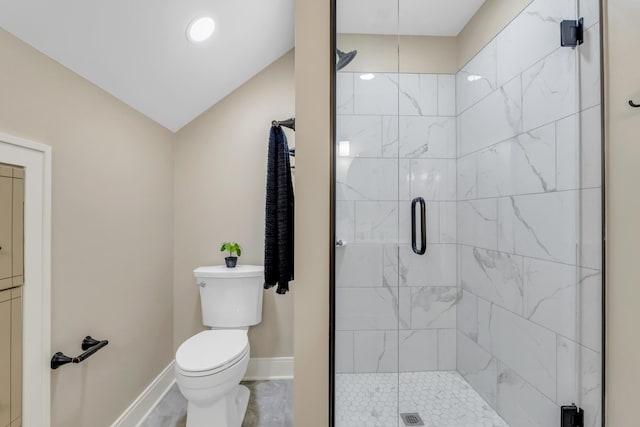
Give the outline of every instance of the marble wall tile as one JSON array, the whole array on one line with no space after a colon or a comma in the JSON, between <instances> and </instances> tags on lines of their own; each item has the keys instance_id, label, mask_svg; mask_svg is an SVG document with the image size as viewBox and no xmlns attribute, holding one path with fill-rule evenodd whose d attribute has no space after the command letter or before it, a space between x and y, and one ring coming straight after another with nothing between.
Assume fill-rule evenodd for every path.
<instances>
[{"instance_id":1,"label":"marble wall tile","mask_svg":"<svg viewBox=\"0 0 640 427\"><path fill-rule=\"evenodd\" d=\"M368 116L338 115L336 118L336 143L343 141L349 141L350 152L348 157L382 157L382 116Z\"/></svg>"},{"instance_id":2,"label":"marble wall tile","mask_svg":"<svg viewBox=\"0 0 640 427\"><path fill-rule=\"evenodd\" d=\"M438 344L438 330L413 330L409 331L400 331L399 358L399 372L405 372L433 371L438 370L439 345Z\"/></svg>"},{"instance_id":3,"label":"marble wall tile","mask_svg":"<svg viewBox=\"0 0 640 427\"><path fill-rule=\"evenodd\" d=\"M557 339L558 351L558 387L557 405L562 406L574 402L585 411L584 425L590 427L601 427L601 402L602 396L601 377L601 355L559 335Z\"/></svg>"},{"instance_id":4,"label":"marble wall tile","mask_svg":"<svg viewBox=\"0 0 640 427\"><path fill-rule=\"evenodd\" d=\"M458 200L465 200L477 198L477 155L474 153L457 159L457 196Z\"/></svg>"},{"instance_id":5,"label":"marble wall tile","mask_svg":"<svg viewBox=\"0 0 640 427\"><path fill-rule=\"evenodd\" d=\"M528 382L543 393L550 399L555 401L556 395L556 334L504 309L494 305L491 316L491 347L492 353L496 358L509 366Z\"/></svg>"},{"instance_id":6,"label":"marble wall tile","mask_svg":"<svg viewBox=\"0 0 640 427\"><path fill-rule=\"evenodd\" d=\"M582 345L587 347L599 353L602 353L602 329L603 325L602 312L602 275L599 271L587 269L580 269L579 296L578 294L579 305L578 342Z\"/></svg>"},{"instance_id":7,"label":"marble wall tile","mask_svg":"<svg viewBox=\"0 0 640 427\"><path fill-rule=\"evenodd\" d=\"M558 167L557 174L558 190L562 190L601 187L601 140L601 110L600 105L586 110L581 113L570 116L557 122L557 157Z\"/></svg>"},{"instance_id":8,"label":"marble wall tile","mask_svg":"<svg viewBox=\"0 0 640 427\"><path fill-rule=\"evenodd\" d=\"M462 113L458 117L458 155L462 156L487 147L498 142L506 140L520 134L522 130L522 89L520 76L518 76Z\"/></svg>"},{"instance_id":9,"label":"marble wall tile","mask_svg":"<svg viewBox=\"0 0 640 427\"><path fill-rule=\"evenodd\" d=\"M452 244L429 244L424 255L418 255L413 252L410 245L399 245L399 259L400 266L399 271L400 285L405 286L425 286L454 287L456 284L456 245ZM384 275L393 274L393 269Z\"/></svg>"},{"instance_id":10,"label":"marble wall tile","mask_svg":"<svg viewBox=\"0 0 640 427\"><path fill-rule=\"evenodd\" d=\"M526 318L553 331L575 340L577 332L578 298L578 267L535 259L525 258L524 263L524 301L525 305L524 314Z\"/></svg>"},{"instance_id":11,"label":"marble wall tile","mask_svg":"<svg viewBox=\"0 0 640 427\"><path fill-rule=\"evenodd\" d=\"M560 22L565 19L571 19L576 16L575 2L568 0L535 0L497 36L497 81L500 86L549 54L559 48L560 28Z\"/></svg>"},{"instance_id":12,"label":"marble wall tile","mask_svg":"<svg viewBox=\"0 0 640 427\"><path fill-rule=\"evenodd\" d=\"M471 246L475 246L487 249L497 250L497 230L498 222L497 199L482 199L458 202L458 243Z\"/></svg>"},{"instance_id":13,"label":"marble wall tile","mask_svg":"<svg viewBox=\"0 0 640 427\"><path fill-rule=\"evenodd\" d=\"M513 370L499 362L498 367L497 402L497 411L510 426L527 427L544 427L557 426L559 422L560 408L551 400L526 381Z\"/></svg>"},{"instance_id":14,"label":"marble wall tile","mask_svg":"<svg viewBox=\"0 0 640 427\"><path fill-rule=\"evenodd\" d=\"M399 245L397 244L391 243L384 245L383 258L383 280L384 286L391 287L397 287L399 283Z\"/></svg>"},{"instance_id":15,"label":"marble wall tile","mask_svg":"<svg viewBox=\"0 0 640 427\"><path fill-rule=\"evenodd\" d=\"M402 244L411 244L411 203L408 198L405 200L399 200L399 235L397 243ZM437 226L433 220L429 222L429 217L427 217L427 233L432 228ZM426 207L427 216L429 213L429 203L427 203L427 209Z\"/></svg>"},{"instance_id":16,"label":"marble wall tile","mask_svg":"<svg viewBox=\"0 0 640 427\"><path fill-rule=\"evenodd\" d=\"M354 78L354 114L377 115L398 115L398 75L390 73L374 73L375 77L370 80L363 80L359 78Z\"/></svg>"},{"instance_id":17,"label":"marble wall tile","mask_svg":"<svg viewBox=\"0 0 640 427\"><path fill-rule=\"evenodd\" d=\"M382 244L370 245L349 244L348 241L347 246L337 249L335 254L336 282L336 286L341 287L374 287L383 285L383 248Z\"/></svg>"},{"instance_id":18,"label":"marble wall tile","mask_svg":"<svg viewBox=\"0 0 640 427\"><path fill-rule=\"evenodd\" d=\"M396 330L400 325L400 329L409 329L410 321L406 314L410 312L411 297L409 289L396 289L385 287L379 288L336 288L336 330Z\"/></svg>"},{"instance_id":19,"label":"marble wall tile","mask_svg":"<svg viewBox=\"0 0 640 427\"><path fill-rule=\"evenodd\" d=\"M443 371L451 371L456 370L457 346L456 341L457 337L457 333L456 329L438 329L438 370Z\"/></svg>"},{"instance_id":20,"label":"marble wall tile","mask_svg":"<svg viewBox=\"0 0 640 427\"><path fill-rule=\"evenodd\" d=\"M580 190L579 199L580 219L579 223L580 227L579 234L579 265L589 268L598 270L602 270L602 194L600 188Z\"/></svg>"},{"instance_id":21,"label":"marble wall tile","mask_svg":"<svg viewBox=\"0 0 640 427\"><path fill-rule=\"evenodd\" d=\"M412 179L411 166L411 159L402 159L402 158L398 160L399 164L398 177L398 192L397 199L401 201L406 201L411 200L411 193L410 195Z\"/></svg>"},{"instance_id":22,"label":"marble wall tile","mask_svg":"<svg viewBox=\"0 0 640 427\"><path fill-rule=\"evenodd\" d=\"M411 161L411 198L422 197L428 201L451 201L456 200L456 159L416 159Z\"/></svg>"},{"instance_id":23,"label":"marble wall tile","mask_svg":"<svg viewBox=\"0 0 640 427\"><path fill-rule=\"evenodd\" d=\"M399 131L400 142L399 149L399 156L402 158L456 158L456 121L455 117L423 117L401 116L399 119L400 126Z\"/></svg>"},{"instance_id":24,"label":"marble wall tile","mask_svg":"<svg viewBox=\"0 0 640 427\"><path fill-rule=\"evenodd\" d=\"M578 219L579 200L577 191L558 192L520 196L513 196L499 202L499 219L504 222L499 229L499 240L501 247L507 248L512 247L515 253L526 256L571 264L576 264L576 223Z\"/></svg>"},{"instance_id":25,"label":"marble wall tile","mask_svg":"<svg viewBox=\"0 0 640 427\"><path fill-rule=\"evenodd\" d=\"M515 234L516 226L515 222L517 219L514 213L512 197L498 198L498 215L499 219L498 224L498 250L502 252L515 253Z\"/></svg>"},{"instance_id":26,"label":"marble wall tile","mask_svg":"<svg viewBox=\"0 0 640 427\"><path fill-rule=\"evenodd\" d=\"M457 202L439 202L439 243L457 243Z\"/></svg>"},{"instance_id":27,"label":"marble wall tile","mask_svg":"<svg viewBox=\"0 0 640 427\"><path fill-rule=\"evenodd\" d=\"M456 116L456 76L452 74L440 74L437 76L438 80L438 116Z\"/></svg>"},{"instance_id":28,"label":"marble wall tile","mask_svg":"<svg viewBox=\"0 0 640 427\"><path fill-rule=\"evenodd\" d=\"M382 147L383 157L395 158L399 158L399 118L396 114L392 116L382 116Z\"/></svg>"},{"instance_id":29,"label":"marble wall tile","mask_svg":"<svg viewBox=\"0 0 640 427\"><path fill-rule=\"evenodd\" d=\"M456 288L448 287L411 287L411 329L423 329L456 328L456 306L459 299L459 292Z\"/></svg>"},{"instance_id":30,"label":"marble wall tile","mask_svg":"<svg viewBox=\"0 0 640 427\"><path fill-rule=\"evenodd\" d=\"M457 321L456 325L457 329L471 339L477 342L478 336L478 297L466 291L462 291L462 296L456 308L457 316Z\"/></svg>"},{"instance_id":31,"label":"marble wall tile","mask_svg":"<svg viewBox=\"0 0 640 427\"><path fill-rule=\"evenodd\" d=\"M480 100L493 92L497 89L497 48L496 39L494 39L488 44L456 74L456 102L458 115Z\"/></svg>"},{"instance_id":32,"label":"marble wall tile","mask_svg":"<svg viewBox=\"0 0 640 427\"><path fill-rule=\"evenodd\" d=\"M559 48L550 55L523 72L522 77L523 95L523 130L527 131L552 122L577 112L579 108L577 98L576 54L574 50Z\"/></svg>"},{"instance_id":33,"label":"marble wall tile","mask_svg":"<svg viewBox=\"0 0 640 427\"><path fill-rule=\"evenodd\" d=\"M478 153L477 168L478 197L484 198L519 194L523 194L556 191L556 138L555 123L527 132L507 141L500 143Z\"/></svg>"},{"instance_id":34,"label":"marble wall tile","mask_svg":"<svg viewBox=\"0 0 640 427\"><path fill-rule=\"evenodd\" d=\"M496 359L463 334L459 332L457 334L457 349L456 353L457 363L457 370L469 383L492 407L496 408L497 388L497 363Z\"/></svg>"},{"instance_id":35,"label":"marble wall tile","mask_svg":"<svg viewBox=\"0 0 640 427\"><path fill-rule=\"evenodd\" d=\"M354 331L335 331L335 368L337 373L350 373L354 372Z\"/></svg>"},{"instance_id":36,"label":"marble wall tile","mask_svg":"<svg viewBox=\"0 0 640 427\"><path fill-rule=\"evenodd\" d=\"M434 74L399 74L399 114L402 115L434 116L438 115L438 76Z\"/></svg>"},{"instance_id":37,"label":"marble wall tile","mask_svg":"<svg viewBox=\"0 0 640 427\"><path fill-rule=\"evenodd\" d=\"M523 307L523 276L522 257L494 251L460 245L460 278L462 288L486 300L499 305L515 313L522 313Z\"/></svg>"},{"instance_id":38,"label":"marble wall tile","mask_svg":"<svg viewBox=\"0 0 640 427\"><path fill-rule=\"evenodd\" d=\"M399 191L398 180L398 171L399 165L398 160L392 159L383 159L349 158L341 157L336 160L336 200L371 200L375 201L390 200L398 200Z\"/></svg>"},{"instance_id":39,"label":"marble wall tile","mask_svg":"<svg viewBox=\"0 0 640 427\"><path fill-rule=\"evenodd\" d=\"M336 114L354 114L354 77L353 73L340 72L336 74Z\"/></svg>"},{"instance_id":40,"label":"marble wall tile","mask_svg":"<svg viewBox=\"0 0 640 427\"><path fill-rule=\"evenodd\" d=\"M336 212L335 216L336 224L336 239L345 241L349 243L355 240L355 201L336 201Z\"/></svg>"},{"instance_id":41,"label":"marble wall tile","mask_svg":"<svg viewBox=\"0 0 640 427\"><path fill-rule=\"evenodd\" d=\"M585 109L601 104L601 76L600 33L599 25L595 25L584 32L584 43L579 47L580 67L579 73L580 109Z\"/></svg>"},{"instance_id":42,"label":"marble wall tile","mask_svg":"<svg viewBox=\"0 0 640 427\"><path fill-rule=\"evenodd\" d=\"M355 213L355 242L368 243L381 242L379 243L393 242L398 240L398 202L386 201L381 202L356 202Z\"/></svg>"},{"instance_id":43,"label":"marble wall tile","mask_svg":"<svg viewBox=\"0 0 640 427\"><path fill-rule=\"evenodd\" d=\"M491 352L491 331L490 329L491 321L492 303L489 302L481 298L477 298L477 342L484 350Z\"/></svg>"},{"instance_id":44,"label":"marble wall tile","mask_svg":"<svg viewBox=\"0 0 640 427\"><path fill-rule=\"evenodd\" d=\"M441 235L440 230L440 225L441 221L440 216L441 210L440 205L444 203L455 203L453 202L426 202L425 213L426 211L427 239L427 248L432 245L440 243L440 239ZM419 206L416 206L416 218L419 219ZM417 238L419 238L420 229L418 225L417 231L418 235ZM410 231L410 223L406 230ZM407 241L410 242L410 235ZM406 203L411 203L407 201ZM418 239L418 244L420 243Z\"/></svg>"},{"instance_id":45,"label":"marble wall tile","mask_svg":"<svg viewBox=\"0 0 640 427\"><path fill-rule=\"evenodd\" d=\"M368 373L385 372L398 372L398 331L388 330L386 331L358 331L354 332L354 372L364 372Z\"/></svg>"}]
</instances>

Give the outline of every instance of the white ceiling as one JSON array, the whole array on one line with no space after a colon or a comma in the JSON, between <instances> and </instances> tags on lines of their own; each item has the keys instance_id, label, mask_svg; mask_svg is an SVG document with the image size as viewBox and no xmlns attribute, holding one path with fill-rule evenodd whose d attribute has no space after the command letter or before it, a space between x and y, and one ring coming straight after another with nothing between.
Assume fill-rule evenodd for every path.
<instances>
[{"instance_id":1,"label":"white ceiling","mask_svg":"<svg viewBox=\"0 0 640 427\"><path fill-rule=\"evenodd\" d=\"M0 26L16 36L172 131L178 130L292 48L294 44L294 0L106 0L0 0ZM216 22L216 31L211 39L199 45L187 41L185 34L187 25L193 18L203 14L211 15Z\"/></svg>"},{"instance_id":2,"label":"white ceiling","mask_svg":"<svg viewBox=\"0 0 640 427\"><path fill-rule=\"evenodd\" d=\"M294 0L34 0L0 0L0 26L24 41L172 131L178 130L251 78L294 46ZM485 0L338 0L337 23L339 33L423 35L456 36ZM186 27L193 18L202 15L212 16L216 22L216 30L212 38L201 44L193 44L185 38Z\"/></svg>"},{"instance_id":3,"label":"white ceiling","mask_svg":"<svg viewBox=\"0 0 640 427\"><path fill-rule=\"evenodd\" d=\"M366 34L391 34L433 36L457 36L486 0L337 0L337 33Z\"/></svg>"}]
</instances>

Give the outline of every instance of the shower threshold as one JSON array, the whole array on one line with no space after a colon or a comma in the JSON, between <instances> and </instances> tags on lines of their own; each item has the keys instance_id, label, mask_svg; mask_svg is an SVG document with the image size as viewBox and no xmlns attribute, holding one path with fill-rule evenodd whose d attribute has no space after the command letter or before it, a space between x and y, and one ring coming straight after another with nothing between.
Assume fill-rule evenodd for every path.
<instances>
[{"instance_id":1,"label":"shower threshold","mask_svg":"<svg viewBox=\"0 0 640 427\"><path fill-rule=\"evenodd\" d=\"M430 372L391 373L370 373L336 374L335 419L335 427L402 427L406 425L400 417L400 413L418 413L426 426L449 427L510 427L495 411L466 381L460 374L454 371L436 371Z\"/></svg>"}]
</instances>

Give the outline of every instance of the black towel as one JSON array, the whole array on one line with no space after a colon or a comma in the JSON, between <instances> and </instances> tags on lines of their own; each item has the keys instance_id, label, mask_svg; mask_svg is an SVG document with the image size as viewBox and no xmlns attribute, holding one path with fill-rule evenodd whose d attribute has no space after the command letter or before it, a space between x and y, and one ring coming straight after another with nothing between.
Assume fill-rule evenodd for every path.
<instances>
[{"instance_id":1,"label":"black towel","mask_svg":"<svg viewBox=\"0 0 640 427\"><path fill-rule=\"evenodd\" d=\"M264 271L265 279L264 288L269 289L277 284L277 294L285 294L289 289L288 282L294 278L293 268L294 264L294 195L291 174L289 150L286 137L280 126L272 126L269 141L267 165L266 191L265 232L265 248Z\"/></svg>"}]
</instances>

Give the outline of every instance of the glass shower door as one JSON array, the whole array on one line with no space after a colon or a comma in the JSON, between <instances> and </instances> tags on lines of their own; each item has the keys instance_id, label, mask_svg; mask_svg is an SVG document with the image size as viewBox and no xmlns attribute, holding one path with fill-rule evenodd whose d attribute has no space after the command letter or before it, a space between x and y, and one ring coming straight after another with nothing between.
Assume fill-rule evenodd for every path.
<instances>
[{"instance_id":1,"label":"glass shower door","mask_svg":"<svg viewBox=\"0 0 640 427\"><path fill-rule=\"evenodd\" d=\"M435 425L442 427L562 427L562 416L582 408L585 426L602 425L602 200L599 2L595 0L534 0L493 29L480 0L471 2L456 15L446 2L337 0L337 47L344 52L359 51L337 75L336 161L336 268L335 427ZM560 22L584 20L584 43L575 47L560 46ZM421 207L425 206L426 244L422 252ZM509 0L497 0L490 7L509 9ZM488 33L496 36L475 44ZM412 245L412 225L417 239Z\"/></svg>"},{"instance_id":2,"label":"glass shower door","mask_svg":"<svg viewBox=\"0 0 640 427\"><path fill-rule=\"evenodd\" d=\"M409 233L402 229L409 225L407 202L409 195L407 183L400 180L400 161L398 157L398 103L399 89L397 31L397 0L365 2L339 0L337 6L337 29L338 69L336 75L336 130L335 139L336 201L335 226L336 230L335 275L335 425L341 427L371 426L388 427L398 426L398 374L399 340L408 321L408 293L398 287L398 243L407 240Z\"/></svg>"}]
</instances>

